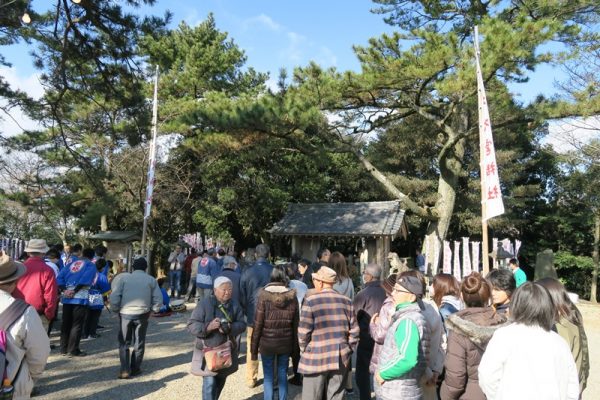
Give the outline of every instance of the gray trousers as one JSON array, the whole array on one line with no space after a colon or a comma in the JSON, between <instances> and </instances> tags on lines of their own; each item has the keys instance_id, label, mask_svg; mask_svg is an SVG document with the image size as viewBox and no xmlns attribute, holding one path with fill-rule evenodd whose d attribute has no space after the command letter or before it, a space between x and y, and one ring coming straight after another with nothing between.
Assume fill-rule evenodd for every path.
<instances>
[{"instance_id":1,"label":"gray trousers","mask_svg":"<svg viewBox=\"0 0 600 400\"><path fill-rule=\"evenodd\" d=\"M308 374L304 375L302 389L302 400L343 400L345 397L345 389L348 370L342 366L341 370L323 372L319 374Z\"/></svg>"},{"instance_id":2,"label":"gray trousers","mask_svg":"<svg viewBox=\"0 0 600 400\"><path fill-rule=\"evenodd\" d=\"M141 364L143 359L145 348L145 339L148 323L149 313L138 315L128 315L120 314L120 329L118 334L119 348L119 353L121 368L121 372L135 373L140 371ZM132 346L131 354L129 349Z\"/></svg>"}]
</instances>

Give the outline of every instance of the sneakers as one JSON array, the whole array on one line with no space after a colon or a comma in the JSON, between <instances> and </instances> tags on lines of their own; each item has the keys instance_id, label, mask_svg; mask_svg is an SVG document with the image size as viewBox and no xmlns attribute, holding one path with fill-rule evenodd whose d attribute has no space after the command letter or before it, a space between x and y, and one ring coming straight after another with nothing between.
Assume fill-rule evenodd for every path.
<instances>
[{"instance_id":1,"label":"sneakers","mask_svg":"<svg viewBox=\"0 0 600 400\"><path fill-rule=\"evenodd\" d=\"M117 378L120 379L129 379L130 377L130 376L129 372L125 371L124 372L120 372Z\"/></svg>"},{"instance_id":2,"label":"sneakers","mask_svg":"<svg viewBox=\"0 0 600 400\"><path fill-rule=\"evenodd\" d=\"M354 392L353 388L348 389L344 390L346 391L346 395L353 395L354 393Z\"/></svg>"},{"instance_id":3,"label":"sneakers","mask_svg":"<svg viewBox=\"0 0 600 400\"><path fill-rule=\"evenodd\" d=\"M78 357L83 357L87 356L87 353L79 350L79 351L72 353L69 354L69 358Z\"/></svg>"}]
</instances>

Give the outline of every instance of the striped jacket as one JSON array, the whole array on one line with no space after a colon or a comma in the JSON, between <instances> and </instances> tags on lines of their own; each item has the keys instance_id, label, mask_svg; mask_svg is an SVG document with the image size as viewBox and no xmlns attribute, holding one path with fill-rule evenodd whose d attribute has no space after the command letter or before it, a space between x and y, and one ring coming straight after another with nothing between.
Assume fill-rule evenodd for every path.
<instances>
[{"instance_id":1,"label":"striped jacket","mask_svg":"<svg viewBox=\"0 0 600 400\"><path fill-rule=\"evenodd\" d=\"M298 333L299 343L302 354L298 369L298 373L309 374L316 374L328 371L335 371L340 369L340 360L347 368L352 353L356 346L359 336L359 328L355 320L352 303L349 298L336 292L332 289L325 289L320 292L305 298L301 312Z\"/></svg>"}]
</instances>

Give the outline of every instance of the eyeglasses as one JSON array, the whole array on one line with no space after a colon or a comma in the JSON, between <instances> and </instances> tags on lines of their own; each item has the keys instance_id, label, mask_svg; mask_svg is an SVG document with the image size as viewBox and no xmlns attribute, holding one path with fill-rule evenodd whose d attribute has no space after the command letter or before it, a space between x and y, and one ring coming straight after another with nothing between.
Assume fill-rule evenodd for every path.
<instances>
[{"instance_id":1,"label":"eyeglasses","mask_svg":"<svg viewBox=\"0 0 600 400\"><path fill-rule=\"evenodd\" d=\"M405 290L396 288L395 286L392 291L392 293L412 293L409 291Z\"/></svg>"}]
</instances>

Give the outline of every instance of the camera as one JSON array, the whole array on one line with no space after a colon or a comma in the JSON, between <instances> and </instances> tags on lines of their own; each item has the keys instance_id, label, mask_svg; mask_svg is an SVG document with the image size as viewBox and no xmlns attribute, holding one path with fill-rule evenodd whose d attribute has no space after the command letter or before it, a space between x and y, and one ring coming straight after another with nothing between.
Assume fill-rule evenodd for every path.
<instances>
[{"instance_id":1,"label":"camera","mask_svg":"<svg viewBox=\"0 0 600 400\"><path fill-rule=\"evenodd\" d=\"M221 331L225 334L229 334L231 330L231 325L227 319L222 318L220 321L220 327Z\"/></svg>"}]
</instances>

